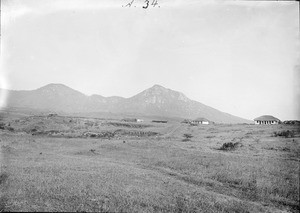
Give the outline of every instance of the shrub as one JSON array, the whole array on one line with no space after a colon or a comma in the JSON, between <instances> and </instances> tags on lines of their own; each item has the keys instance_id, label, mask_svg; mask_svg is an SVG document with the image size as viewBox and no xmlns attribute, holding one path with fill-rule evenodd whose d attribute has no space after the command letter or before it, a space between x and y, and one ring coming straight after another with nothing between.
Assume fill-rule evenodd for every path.
<instances>
[{"instance_id":1,"label":"shrub","mask_svg":"<svg viewBox=\"0 0 300 213\"><path fill-rule=\"evenodd\" d=\"M90 137L92 137L92 138L97 136L97 135L92 133L91 135L90 133Z\"/></svg>"},{"instance_id":2,"label":"shrub","mask_svg":"<svg viewBox=\"0 0 300 213\"><path fill-rule=\"evenodd\" d=\"M14 128L9 126L11 125L10 124L6 125L6 124L1 122L0 125L0 129L12 131L14 131Z\"/></svg>"},{"instance_id":3,"label":"shrub","mask_svg":"<svg viewBox=\"0 0 300 213\"><path fill-rule=\"evenodd\" d=\"M300 125L300 121L298 120L286 120L288 121L284 121L283 124L294 125Z\"/></svg>"},{"instance_id":4,"label":"shrub","mask_svg":"<svg viewBox=\"0 0 300 213\"><path fill-rule=\"evenodd\" d=\"M190 134L184 134L183 136L188 139L192 138L193 136Z\"/></svg>"},{"instance_id":5,"label":"shrub","mask_svg":"<svg viewBox=\"0 0 300 213\"><path fill-rule=\"evenodd\" d=\"M4 173L3 173L1 174L0 175L0 184L3 184L8 178L8 174Z\"/></svg>"},{"instance_id":6,"label":"shrub","mask_svg":"<svg viewBox=\"0 0 300 213\"><path fill-rule=\"evenodd\" d=\"M9 131L14 131L14 128L9 126L5 127L5 129Z\"/></svg>"},{"instance_id":7,"label":"shrub","mask_svg":"<svg viewBox=\"0 0 300 213\"><path fill-rule=\"evenodd\" d=\"M221 146L220 150L228 151L236 149L240 143L238 142L234 143L230 142L226 143L225 143Z\"/></svg>"},{"instance_id":8,"label":"shrub","mask_svg":"<svg viewBox=\"0 0 300 213\"><path fill-rule=\"evenodd\" d=\"M5 129L5 123L0 123L0 129Z\"/></svg>"},{"instance_id":9,"label":"shrub","mask_svg":"<svg viewBox=\"0 0 300 213\"><path fill-rule=\"evenodd\" d=\"M294 136L294 131L287 130L285 131L274 132L272 136L276 137L279 136L287 138L289 137L293 138Z\"/></svg>"},{"instance_id":10,"label":"shrub","mask_svg":"<svg viewBox=\"0 0 300 213\"><path fill-rule=\"evenodd\" d=\"M187 134L187 133L183 135L184 139L181 141L186 142L190 141L190 140L193 136L191 134Z\"/></svg>"}]
</instances>

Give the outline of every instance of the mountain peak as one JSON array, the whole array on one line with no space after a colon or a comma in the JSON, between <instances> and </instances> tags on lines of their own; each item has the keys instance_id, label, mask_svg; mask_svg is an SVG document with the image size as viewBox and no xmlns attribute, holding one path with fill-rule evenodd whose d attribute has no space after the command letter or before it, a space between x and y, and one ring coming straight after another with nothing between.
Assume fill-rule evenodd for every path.
<instances>
[{"instance_id":1,"label":"mountain peak","mask_svg":"<svg viewBox=\"0 0 300 213\"><path fill-rule=\"evenodd\" d=\"M157 84L156 84L151 87L132 97L135 100L139 100L143 102L145 104L149 104L153 105L154 104L161 105L178 101L188 102L189 100L185 95L179 92L169 89Z\"/></svg>"},{"instance_id":2,"label":"mountain peak","mask_svg":"<svg viewBox=\"0 0 300 213\"><path fill-rule=\"evenodd\" d=\"M153 85L151 88L160 89L166 89L166 88L158 84Z\"/></svg>"},{"instance_id":3,"label":"mountain peak","mask_svg":"<svg viewBox=\"0 0 300 213\"><path fill-rule=\"evenodd\" d=\"M72 89L62 84L59 84L51 83L46 85L42 87L41 87L36 90L37 91L44 93L65 93L65 91L71 91Z\"/></svg>"},{"instance_id":4,"label":"mountain peak","mask_svg":"<svg viewBox=\"0 0 300 213\"><path fill-rule=\"evenodd\" d=\"M156 84L154 85L148 89L145 90L149 92L162 93L167 92L171 91L171 90L162 86L158 84Z\"/></svg>"},{"instance_id":5,"label":"mountain peak","mask_svg":"<svg viewBox=\"0 0 300 213\"><path fill-rule=\"evenodd\" d=\"M51 89L65 89L67 88L72 89L63 84L59 83L51 83L49 84L48 84L44 86L39 88L38 90Z\"/></svg>"},{"instance_id":6,"label":"mountain peak","mask_svg":"<svg viewBox=\"0 0 300 213\"><path fill-rule=\"evenodd\" d=\"M50 83L45 86L41 87L35 91L43 92L41 93L46 94L59 94L61 96L73 94L79 95L78 94L81 96L86 96L80 92L69 87L63 84L59 83Z\"/></svg>"},{"instance_id":7,"label":"mountain peak","mask_svg":"<svg viewBox=\"0 0 300 213\"><path fill-rule=\"evenodd\" d=\"M143 91L142 93L144 93L144 95L157 95L161 94L159 95L164 94L170 92L171 90L164 87L160 85L156 84L151 87Z\"/></svg>"}]
</instances>

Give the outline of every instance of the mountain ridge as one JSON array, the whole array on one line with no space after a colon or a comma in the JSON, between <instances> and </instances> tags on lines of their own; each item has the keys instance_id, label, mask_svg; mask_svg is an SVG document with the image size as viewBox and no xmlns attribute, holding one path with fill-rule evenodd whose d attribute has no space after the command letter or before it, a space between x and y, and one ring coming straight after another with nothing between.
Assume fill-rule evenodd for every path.
<instances>
[{"instance_id":1,"label":"mountain ridge","mask_svg":"<svg viewBox=\"0 0 300 213\"><path fill-rule=\"evenodd\" d=\"M70 113L82 113L96 112L130 114L134 113L141 114L148 116L178 117L185 118L194 119L198 117L204 117L212 121L219 123L249 123L252 121L235 116L221 111L196 101L190 99L180 92L169 89L157 84L134 95L128 98L117 96L104 97L104 96L95 94L91 95L86 95L63 84L59 84L51 83L34 90L8 90L7 107L26 107L34 109L45 110L60 111Z\"/></svg>"}]
</instances>

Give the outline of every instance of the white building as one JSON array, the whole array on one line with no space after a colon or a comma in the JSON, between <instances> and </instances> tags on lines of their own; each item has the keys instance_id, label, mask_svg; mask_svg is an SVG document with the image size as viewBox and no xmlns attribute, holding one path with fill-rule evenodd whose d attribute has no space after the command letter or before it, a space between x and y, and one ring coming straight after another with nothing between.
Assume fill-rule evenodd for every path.
<instances>
[{"instance_id":1,"label":"white building","mask_svg":"<svg viewBox=\"0 0 300 213\"><path fill-rule=\"evenodd\" d=\"M274 117L270 115L264 115L262 116L261 116L257 118L254 119L255 123L255 124L260 125L264 124L267 125L279 124L280 122L280 120L279 119Z\"/></svg>"},{"instance_id":2,"label":"white building","mask_svg":"<svg viewBox=\"0 0 300 213\"><path fill-rule=\"evenodd\" d=\"M191 121L192 124L208 124L211 122L205 118L198 118L196 119Z\"/></svg>"}]
</instances>

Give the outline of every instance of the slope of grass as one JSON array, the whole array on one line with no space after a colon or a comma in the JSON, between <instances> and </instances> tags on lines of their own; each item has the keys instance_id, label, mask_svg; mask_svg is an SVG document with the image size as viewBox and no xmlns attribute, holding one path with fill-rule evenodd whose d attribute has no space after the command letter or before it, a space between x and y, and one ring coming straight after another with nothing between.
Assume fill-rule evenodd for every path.
<instances>
[{"instance_id":1,"label":"slope of grass","mask_svg":"<svg viewBox=\"0 0 300 213\"><path fill-rule=\"evenodd\" d=\"M280 125L276 126L230 125L189 126L182 124L159 125L150 126L146 131L154 131L160 133L157 137L144 137L122 136L110 139L96 138L81 138L73 137L71 132L69 138L59 137L50 137L46 135L32 135L21 131L13 132L0 129L1 147L0 200L0 211L63 211L116 212L273 212L288 211L297 212L299 197L299 131L297 126ZM294 131L294 138L272 137L273 131ZM218 150L225 143L240 143L238 147L230 151ZM98 125L100 131L109 129L114 130L122 127L116 126ZM58 125L65 125L65 129L72 127L72 122L58 121ZM188 134L191 139L182 143L183 134ZM19 126L25 126L37 122L28 119L28 124ZM78 126L79 130L87 127L83 124ZM18 126L11 122L12 126L18 130ZM53 120L48 123L55 126Z\"/></svg>"}]
</instances>

